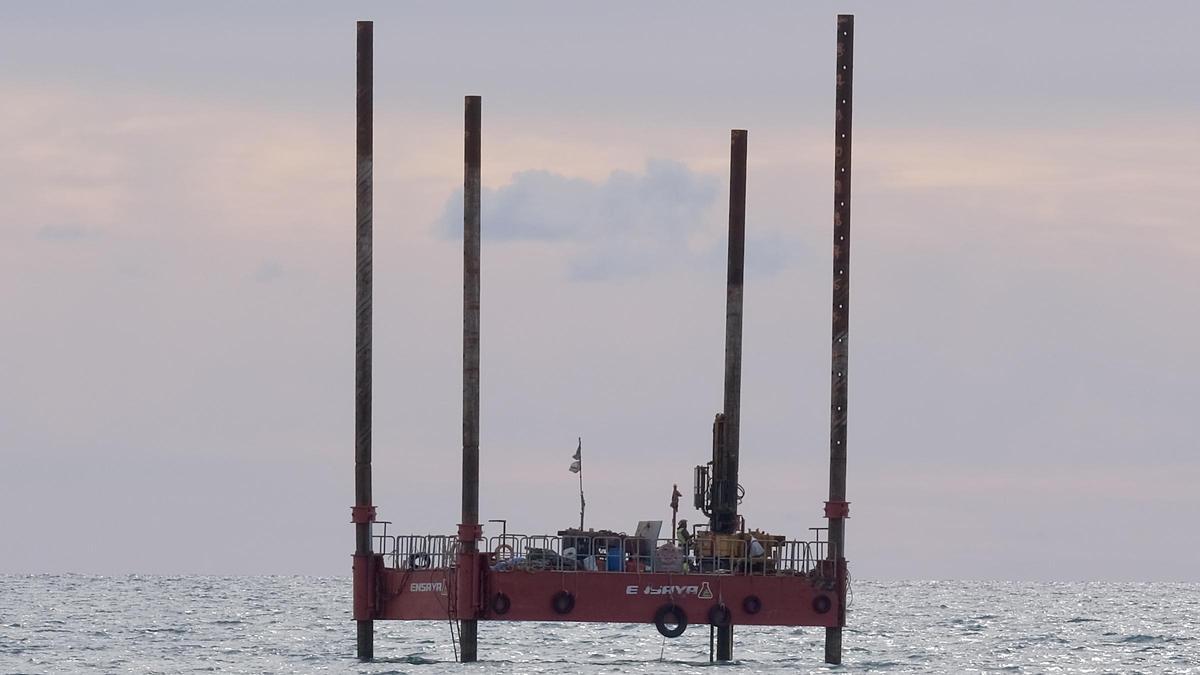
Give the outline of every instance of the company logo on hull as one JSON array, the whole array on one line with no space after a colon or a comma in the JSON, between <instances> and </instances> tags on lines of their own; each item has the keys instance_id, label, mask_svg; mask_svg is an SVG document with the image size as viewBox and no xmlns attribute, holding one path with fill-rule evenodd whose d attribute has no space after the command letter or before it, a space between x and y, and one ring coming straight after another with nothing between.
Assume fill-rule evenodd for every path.
<instances>
[{"instance_id":1,"label":"company logo on hull","mask_svg":"<svg viewBox=\"0 0 1200 675\"><path fill-rule=\"evenodd\" d=\"M445 594L445 587L443 582L415 582L410 584L410 592L435 592L441 594Z\"/></svg>"},{"instance_id":2,"label":"company logo on hull","mask_svg":"<svg viewBox=\"0 0 1200 675\"><path fill-rule=\"evenodd\" d=\"M644 586L632 585L627 586L625 590L627 595L640 595L657 596L661 595L674 596L683 596L692 595L702 599L711 599L713 595L708 581L697 585L648 585Z\"/></svg>"}]
</instances>

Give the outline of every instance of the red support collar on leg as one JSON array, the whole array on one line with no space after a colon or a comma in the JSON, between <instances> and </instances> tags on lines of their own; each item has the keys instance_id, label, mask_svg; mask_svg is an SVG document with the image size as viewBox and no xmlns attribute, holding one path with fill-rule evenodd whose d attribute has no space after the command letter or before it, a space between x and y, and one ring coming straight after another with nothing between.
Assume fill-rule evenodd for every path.
<instances>
[{"instance_id":1,"label":"red support collar on leg","mask_svg":"<svg viewBox=\"0 0 1200 675\"><path fill-rule=\"evenodd\" d=\"M369 523L375 521L376 515L376 507L372 505L357 505L352 507L352 523Z\"/></svg>"},{"instance_id":2,"label":"red support collar on leg","mask_svg":"<svg viewBox=\"0 0 1200 675\"><path fill-rule=\"evenodd\" d=\"M849 518L849 502L845 501L825 501L825 518Z\"/></svg>"}]
</instances>

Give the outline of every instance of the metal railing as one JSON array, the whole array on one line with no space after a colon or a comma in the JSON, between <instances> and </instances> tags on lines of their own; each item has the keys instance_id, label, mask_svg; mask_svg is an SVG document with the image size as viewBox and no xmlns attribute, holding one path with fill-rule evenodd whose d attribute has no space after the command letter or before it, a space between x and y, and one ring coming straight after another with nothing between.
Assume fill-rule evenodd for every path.
<instances>
[{"instance_id":1,"label":"metal railing","mask_svg":"<svg viewBox=\"0 0 1200 675\"><path fill-rule=\"evenodd\" d=\"M387 523L378 520L375 525L382 525L381 531L373 534L374 552L383 555L386 566L397 569L454 568L459 543L457 535L391 535L387 533ZM482 539L477 543L481 551L484 543Z\"/></svg>"},{"instance_id":2,"label":"metal railing","mask_svg":"<svg viewBox=\"0 0 1200 675\"><path fill-rule=\"evenodd\" d=\"M371 521L370 527L372 542L372 551L376 553L382 553L386 556L390 555L388 551L394 551L396 537L387 535L387 528L391 521Z\"/></svg>"},{"instance_id":3,"label":"metal railing","mask_svg":"<svg viewBox=\"0 0 1200 675\"><path fill-rule=\"evenodd\" d=\"M493 570L545 570L615 572L648 572L777 575L806 574L816 569L818 562L826 557L828 542L822 541L730 539L716 540L700 536L687 546L682 546L669 539L649 539L630 536L528 535L511 534L487 539L486 550L493 552Z\"/></svg>"},{"instance_id":4,"label":"metal railing","mask_svg":"<svg viewBox=\"0 0 1200 675\"><path fill-rule=\"evenodd\" d=\"M674 573L756 575L813 575L823 573L821 562L828 558L828 541L821 538L821 528L811 528L817 530L813 541L774 539L763 540L727 537L713 538L701 533L686 547L672 540L619 536L540 535L506 534L477 540L477 549L487 555L493 571L525 571ZM381 531L374 534L375 552L383 554L387 566L396 569L453 568L459 540L456 535L389 535L386 523L380 521Z\"/></svg>"}]
</instances>

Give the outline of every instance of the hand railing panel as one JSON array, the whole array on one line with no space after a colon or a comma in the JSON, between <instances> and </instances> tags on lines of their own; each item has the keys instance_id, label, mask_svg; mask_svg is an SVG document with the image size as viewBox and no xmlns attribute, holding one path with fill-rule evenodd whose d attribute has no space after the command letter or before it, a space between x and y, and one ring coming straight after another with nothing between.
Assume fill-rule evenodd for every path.
<instances>
[{"instance_id":1,"label":"hand railing panel","mask_svg":"<svg viewBox=\"0 0 1200 675\"><path fill-rule=\"evenodd\" d=\"M822 574L828 543L821 540L819 531L814 541L771 539L760 541L751 536L733 535L712 536L702 531L686 544L670 539L652 539L629 536L537 535L507 534L479 539L477 548L486 555L493 571L524 571L680 573L726 575L796 576ZM383 555L388 566L397 569L454 568L459 539L453 535L392 535L387 533L387 523L379 522L379 532L373 535L375 552Z\"/></svg>"}]
</instances>

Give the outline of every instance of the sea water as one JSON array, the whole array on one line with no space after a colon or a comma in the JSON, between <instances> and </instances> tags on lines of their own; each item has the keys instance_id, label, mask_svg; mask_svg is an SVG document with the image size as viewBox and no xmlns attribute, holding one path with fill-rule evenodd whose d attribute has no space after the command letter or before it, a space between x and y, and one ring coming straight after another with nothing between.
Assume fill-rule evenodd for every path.
<instances>
[{"instance_id":1,"label":"sea water","mask_svg":"<svg viewBox=\"0 0 1200 675\"><path fill-rule=\"evenodd\" d=\"M855 581L844 642L844 666L823 665L823 629L735 627L735 662L727 665L709 665L709 626L692 624L681 638L664 640L651 624L479 623L479 664L458 665L450 622L376 622L376 663L362 664L353 659L355 629L350 617L350 582L347 578L33 575L0 577L0 673L686 673L880 672L887 673L1200 673L1200 583L1051 583L924 581L886 582Z\"/></svg>"}]
</instances>

